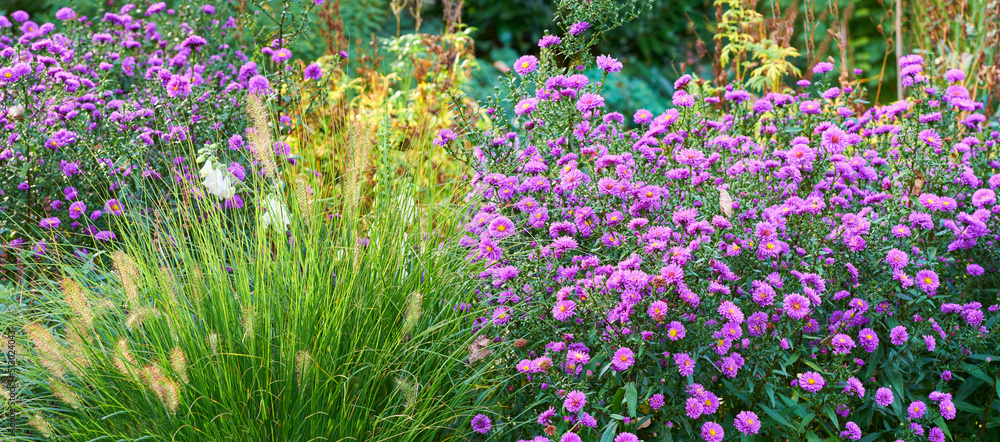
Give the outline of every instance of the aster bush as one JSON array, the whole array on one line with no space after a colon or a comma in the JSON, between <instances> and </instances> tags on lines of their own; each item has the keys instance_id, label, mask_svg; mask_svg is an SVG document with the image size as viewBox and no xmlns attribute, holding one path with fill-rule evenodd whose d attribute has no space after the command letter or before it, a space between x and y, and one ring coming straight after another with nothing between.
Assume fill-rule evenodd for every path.
<instances>
[{"instance_id":1,"label":"aster bush","mask_svg":"<svg viewBox=\"0 0 1000 442\"><path fill-rule=\"evenodd\" d=\"M996 188L1000 186L999 131L959 82L967 72L932 72L917 54L901 59L908 100L870 107L855 79L835 85L830 62L812 67L816 79L762 95L751 94L739 83L715 86L687 75L677 79L671 109L630 111L628 116L610 109L601 94L603 83L623 65L609 55L590 59L576 42L591 32L570 2L564 2L564 34L543 37L539 52L516 59L496 96L487 101L493 127L470 133L478 209L460 242L481 269L474 304L476 332L493 350L482 366L504 366L507 375L494 381L505 387L470 420L471 428L485 439L543 441L734 440L744 436L772 440L988 440L999 436L1000 414L997 385L998 247ZM577 73L596 62L603 75L596 79ZM460 142L443 132L439 140L461 154Z\"/></svg>"},{"instance_id":2,"label":"aster bush","mask_svg":"<svg viewBox=\"0 0 1000 442\"><path fill-rule=\"evenodd\" d=\"M251 95L278 113L289 104L289 87L304 75L315 79L322 75L322 67L292 68L290 41L305 25L291 17L265 25L263 18L235 15L233 4L182 3L175 11L161 1L127 5L97 17L84 17L68 6L57 10L55 23L37 23L21 10L0 18L0 99L3 139L0 151L0 233L4 240L4 261L18 264L44 254L52 245L69 245L82 257L119 239L112 224L123 213L179 204L172 190L181 189L182 199L209 199L225 210L237 210L257 201L244 201L255 185L254 162L276 161L276 168L295 160L283 136L294 122L282 115L268 146L253 149L252 123L242 108Z\"/></svg>"}]
</instances>

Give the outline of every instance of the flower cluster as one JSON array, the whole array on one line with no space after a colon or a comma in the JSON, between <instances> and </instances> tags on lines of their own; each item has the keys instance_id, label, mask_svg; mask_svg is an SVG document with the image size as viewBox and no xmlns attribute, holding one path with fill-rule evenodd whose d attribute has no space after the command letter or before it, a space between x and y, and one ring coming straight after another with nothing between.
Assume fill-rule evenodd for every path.
<instances>
[{"instance_id":1,"label":"flower cluster","mask_svg":"<svg viewBox=\"0 0 1000 442\"><path fill-rule=\"evenodd\" d=\"M612 434L623 440L657 440L670 431L712 442L737 433L796 439L808 432L851 439L901 425L877 422L866 409L893 405L893 392L914 401L900 417L917 426L935 419L921 400L933 388L945 420L956 417L954 404L943 392L956 386L925 377L926 371L970 370L991 362L982 355L995 349L996 291L970 290L996 286L997 263L999 162L994 158L1000 133L990 127L953 70L940 85L915 54L903 62L911 99L865 109L855 82L828 88L821 74L816 84L800 80L798 89L755 96L734 84L718 89L687 75L677 80L672 108L658 114L640 108L631 118L607 108L600 92L602 82L557 66L549 51L559 47L559 39L546 39L540 57L519 58L502 94L489 103L494 126L473 139L479 168L474 196L482 202L460 242L481 267L476 332L495 338L497 363L509 367L506 392L499 400L491 434L536 441L569 440ZM596 60L606 76L621 69L618 61L603 55ZM443 133L438 143L452 143L454 134ZM835 69L823 62L817 74ZM903 426L898 437L916 431Z\"/></svg>"},{"instance_id":2,"label":"flower cluster","mask_svg":"<svg viewBox=\"0 0 1000 442\"><path fill-rule=\"evenodd\" d=\"M184 5L176 11L159 2L141 8L131 3L100 17L86 17L67 7L57 11L58 23L37 24L22 10L0 18L0 120L3 133L0 148L0 209L5 213L3 227L15 237L2 239L5 251L31 245L40 254L53 242L78 245L77 254L115 239L113 217L128 211L142 211L157 201L170 200L173 189L197 199L214 198L213 204L223 210L242 209L254 165L265 156L290 157L289 144L279 140L265 152L253 152L251 125L242 107L246 93L266 99L277 91L272 82L290 79L288 42L275 41L258 50L243 46L238 21L210 5ZM302 73L307 80L321 78L323 68L313 63ZM212 160L202 165L188 153L204 147ZM288 130L292 122L284 116L277 130ZM251 61L257 50L271 61Z\"/></svg>"}]
</instances>

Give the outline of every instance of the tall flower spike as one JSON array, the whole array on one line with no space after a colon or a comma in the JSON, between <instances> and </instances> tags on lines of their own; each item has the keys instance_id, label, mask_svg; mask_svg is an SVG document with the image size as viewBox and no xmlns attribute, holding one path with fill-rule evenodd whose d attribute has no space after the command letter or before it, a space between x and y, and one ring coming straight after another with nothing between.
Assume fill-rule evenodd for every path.
<instances>
[{"instance_id":1,"label":"tall flower spike","mask_svg":"<svg viewBox=\"0 0 1000 442\"><path fill-rule=\"evenodd\" d=\"M274 142L271 132L268 112L265 106L257 96L252 94L247 94L247 110L253 122L252 130L249 135L250 141L250 148L253 155L263 166L265 173L270 179L277 179L277 165L274 158L273 148Z\"/></svg>"},{"instance_id":2,"label":"tall flower spike","mask_svg":"<svg viewBox=\"0 0 1000 442\"><path fill-rule=\"evenodd\" d=\"M84 289L75 281L65 277L62 281L63 292L65 300L77 317L83 329L87 331L92 331L94 315L88 303L88 298Z\"/></svg>"},{"instance_id":3,"label":"tall flower spike","mask_svg":"<svg viewBox=\"0 0 1000 442\"><path fill-rule=\"evenodd\" d=\"M75 409L79 409L82 405L80 397L62 380L50 377L48 383L54 395L60 400Z\"/></svg>"},{"instance_id":4,"label":"tall flower spike","mask_svg":"<svg viewBox=\"0 0 1000 442\"><path fill-rule=\"evenodd\" d=\"M294 369L297 385L301 388L304 378L307 376L311 369L313 362L312 358L309 352L303 350L296 352Z\"/></svg>"},{"instance_id":5,"label":"tall flower spike","mask_svg":"<svg viewBox=\"0 0 1000 442\"><path fill-rule=\"evenodd\" d=\"M174 347L171 352L171 365L175 374L185 383L189 382L188 372L187 371L187 362L186 357L183 351L180 347Z\"/></svg>"},{"instance_id":6,"label":"tall flower spike","mask_svg":"<svg viewBox=\"0 0 1000 442\"><path fill-rule=\"evenodd\" d=\"M46 438L52 438L53 434L52 428L44 418L39 414L33 414L28 421L29 425L36 429L40 434Z\"/></svg>"},{"instance_id":7,"label":"tall flower spike","mask_svg":"<svg viewBox=\"0 0 1000 442\"><path fill-rule=\"evenodd\" d=\"M115 366L121 374L135 381L135 373L134 368L138 365L136 360L130 352L128 348L128 342L123 338L117 341L115 349L115 354L113 360Z\"/></svg>"},{"instance_id":8,"label":"tall flower spike","mask_svg":"<svg viewBox=\"0 0 1000 442\"><path fill-rule=\"evenodd\" d=\"M138 288L140 273L138 267L134 259L130 256L120 251L116 251L113 256L113 261L116 269L122 282L130 309L134 310L139 307Z\"/></svg>"},{"instance_id":9,"label":"tall flower spike","mask_svg":"<svg viewBox=\"0 0 1000 442\"><path fill-rule=\"evenodd\" d=\"M29 324L24 327L29 338L39 355L39 362L54 376L58 378L64 378L66 373L65 367L66 363L63 347L55 338L48 329L38 324Z\"/></svg>"}]
</instances>

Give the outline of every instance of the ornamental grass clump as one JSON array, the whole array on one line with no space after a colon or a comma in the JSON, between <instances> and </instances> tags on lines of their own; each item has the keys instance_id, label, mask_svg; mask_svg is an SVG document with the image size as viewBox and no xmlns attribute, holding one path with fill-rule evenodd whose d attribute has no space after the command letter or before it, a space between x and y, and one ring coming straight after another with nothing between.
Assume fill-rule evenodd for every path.
<instances>
[{"instance_id":1,"label":"ornamental grass clump","mask_svg":"<svg viewBox=\"0 0 1000 442\"><path fill-rule=\"evenodd\" d=\"M522 56L489 103L493 127L470 134L478 173L474 178L481 207L466 225L467 258L480 265L475 334L497 341L485 361L506 368L508 377L496 379L505 389L471 421L471 429L493 440L574 441L731 440L744 436L778 439L918 440L920 434L947 434L957 439L995 435L1000 417L996 398L998 242L999 133L956 80L962 72L931 73L918 54L901 59L910 99L886 105L868 107L856 82L830 84L830 62L815 66L816 82L756 97L737 83L716 89L686 74L676 81L672 107L660 113L641 108L628 116L607 108L600 92L605 78L620 69L620 63L607 55L596 59L605 76L599 82L578 73L591 58L548 37L539 56ZM588 31L570 15L568 40Z\"/></svg>"}]
</instances>

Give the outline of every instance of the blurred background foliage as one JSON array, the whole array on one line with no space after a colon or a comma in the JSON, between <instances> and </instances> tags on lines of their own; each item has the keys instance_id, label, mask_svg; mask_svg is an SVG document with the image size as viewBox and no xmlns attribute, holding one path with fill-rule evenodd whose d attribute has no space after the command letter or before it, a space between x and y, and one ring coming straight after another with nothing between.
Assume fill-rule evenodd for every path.
<instances>
[{"instance_id":1,"label":"blurred background foliage","mask_svg":"<svg viewBox=\"0 0 1000 442\"><path fill-rule=\"evenodd\" d=\"M887 104L898 99L896 54L920 53L937 69L959 68L974 73L965 83L976 99L986 102L988 114L992 115L1000 102L1000 0L902 0L898 5L892 0L698 0L692 1L652 0L650 9L636 20L609 33L594 51L619 58L626 65L622 74L609 82L608 103L624 110L643 108L658 112L669 105L673 80L687 72L707 79L730 80L737 77L735 70L720 63L719 54L728 43L723 15L736 6L755 12L761 20L752 26L743 28L760 47L748 71L761 67L765 57L777 54L787 58L788 68L782 69L784 86L793 86L792 70L799 69L807 79L811 76L809 68L819 61L833 60L844 76L856 77L868 88L869 100ZM467 71L444 86L457 86L473 97L480 97L493 88L502 69L520 55L537 52L537 40L547 33L561 33L552 27L552 18L560 3L556 0L326 0L315 21L314 38L299 39L294 48L295 56L308 62L344 50L352 56L345 71L352 75L361 72L381 72L395 82L388 88L440 93L448 88L426 88L428 78L405 81L412 64L399 63L401 41L391 41L407 34L422 35L405 42L411 49L429 37L469 30L471 55L462 69ZM67 2L83 13L116 10L128 2L120 0L7 0L0 7L8 12L19 9L47 18ZM253 8L249 0L230 0L241 7ZM288 0L292 10L307 0ZM168 8L184 0L167 0ZM903 14L896 19L896 8Z\"/></svg>"}]
</instances>

